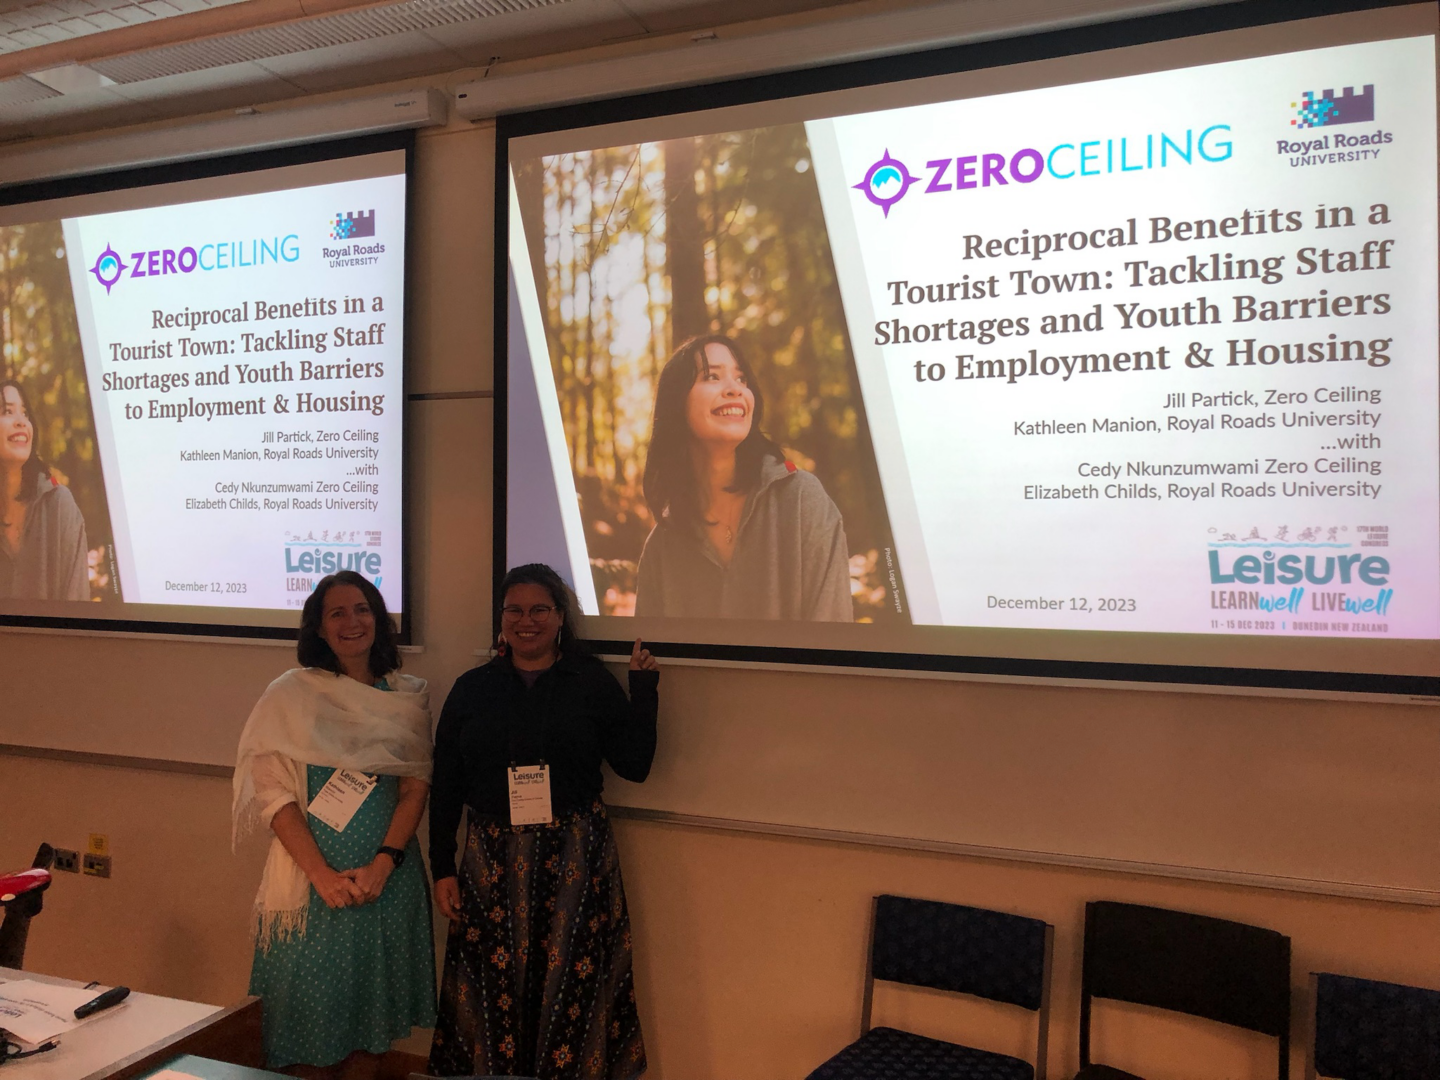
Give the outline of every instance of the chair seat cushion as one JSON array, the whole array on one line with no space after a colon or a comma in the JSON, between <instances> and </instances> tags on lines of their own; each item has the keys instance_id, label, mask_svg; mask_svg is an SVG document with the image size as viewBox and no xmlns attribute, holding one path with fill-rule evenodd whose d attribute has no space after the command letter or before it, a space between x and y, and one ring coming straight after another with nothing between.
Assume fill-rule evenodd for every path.
<instances>
[{"instance_id":1,"label":"chair seat cushion","mask_svg":"<svg viewBox=\"0 0 1440 1080\"><path fill-rule=\"evenodd\" d=\"M1082 1069L1076 1075L1075 1080L1144 1080L1144 1078L1123 1070L1104 1065L1093 1064Z\"/></svg>"},{"instance_id":2,"label":"chair seat cushion","mask_svg":"<svg viewBox=\"0 0 1440 1080\"><path fill-rule=\"evenodd\" d=\"M880 1026L848 1046L811 1073L806 1080L1033 1080L1034 1070L1030 1064L1020 1059Z\"/></svg>"}]
</instances>

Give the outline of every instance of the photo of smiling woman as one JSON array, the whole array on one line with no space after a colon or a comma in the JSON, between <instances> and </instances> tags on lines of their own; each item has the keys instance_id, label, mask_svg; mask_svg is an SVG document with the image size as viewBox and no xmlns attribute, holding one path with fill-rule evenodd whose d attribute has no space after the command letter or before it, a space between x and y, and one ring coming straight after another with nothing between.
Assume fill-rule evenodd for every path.
<instances>
[{"instance_id":1,"label":"photo of smiling woman","mask_svg":"<svg viewBox=\"0 0 1440 1080\"><path fill-rule=\"evenodd\" d=\"M804 124L794 124L511 159L539 315L527 317L526 347L510 356L508 442L512 492L526 491L528 510L512 515L516 552L568 563L591 580L575 582L586 610L605 617L718 618L868 624L909 619L903 580ZM564 555L553 547L573 490L583 536L563 529ZM549 420L525 413L532 395ZM528 289L527 275L516 272L511 288ZM531 352L540 330L548 357ZM554 478L533 484L550 467Z\"/></svg>"},{"instance_id":2,"label":"photo of smiling woman","mask_svg":"<svg viewBox=\"0 0 1440 1080\"><path fill-rule=\"evenodd\" d=\"M848 622L853 620L847 546L841 514L817 477L796 467L761 429L765 405L752 371L736 343L724 335L705 335L688 340L677 349L660 374L644 480L644 495L657 524L646 541L639 562L636 614L694 618L717 617Z\"/></svg>"},{"instance_id":3,"label":"photo of smiling woman","mask_svg":"<svg viewBox=\"0 0 1440 1080\"><path fill-rule=\"evenodd\" d=\"M85 520L69 489L54 478L35 444L36 430L24 390L16 379L0 380L0 598L85 601L90 599Z\"/></svg>"}]
</instances>

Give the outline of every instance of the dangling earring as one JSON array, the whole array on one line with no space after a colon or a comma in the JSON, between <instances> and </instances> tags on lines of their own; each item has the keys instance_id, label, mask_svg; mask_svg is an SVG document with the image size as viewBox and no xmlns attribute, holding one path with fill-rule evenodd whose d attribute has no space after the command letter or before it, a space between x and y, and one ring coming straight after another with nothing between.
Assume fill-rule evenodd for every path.
<instances>
[{"instance_id":1,"label":"dangling earring","mask_svg":"<svg viewBox=\"0 0 1440 1080\"><path fill-rule=\"evenodd\" d=\"M507 654L507 643L502 631L497 637L496 653L500 657L505 657Z\"/></svg>"}]
</instances>

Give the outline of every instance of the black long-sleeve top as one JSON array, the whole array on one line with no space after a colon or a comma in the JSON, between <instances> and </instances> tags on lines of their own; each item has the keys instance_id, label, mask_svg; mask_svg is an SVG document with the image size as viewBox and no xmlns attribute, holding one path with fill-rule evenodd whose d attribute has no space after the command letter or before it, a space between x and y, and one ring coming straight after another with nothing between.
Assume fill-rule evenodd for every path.
<instances>
[{"instance_id":1,"label":"black long-sleeve top","mask_svg":"<svg viewBox=\"0 0 1440 1080\"><path fill-rule=\"evenodd\" d=\"M436 732L433 781L430 795L429 854L432 873L437 880L456 874L456 836L463 808L468 805L474 812L509 820L508 766L549 764L553 812L557 815L589 806L603 791L602 758L622 778L640 783L647 777L655 753L659 672L630 671L630 699L604 665L594 657L566 654L527 688L508 659L498 658L459 677L446 700Z\"/></svg>"}]
</instances>

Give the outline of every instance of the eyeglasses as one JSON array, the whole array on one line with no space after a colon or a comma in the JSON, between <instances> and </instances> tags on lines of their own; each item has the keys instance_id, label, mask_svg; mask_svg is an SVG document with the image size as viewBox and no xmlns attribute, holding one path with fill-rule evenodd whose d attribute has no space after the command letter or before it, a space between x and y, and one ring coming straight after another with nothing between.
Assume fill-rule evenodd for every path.
<instances>
[{"instance_id":1,"label":"eyeglasses","mask_svg":"<svg viewBox=\"0 0 1440 1080\"><path fill-rule=\"evenodd\" d=\"M527 614L533 621L544 621L556 610L553 605L537 604L527 609L516 605L509 605L502 607L501 613L504 618L511 620L518 620Z\"/></svg>"}]
</instances>

